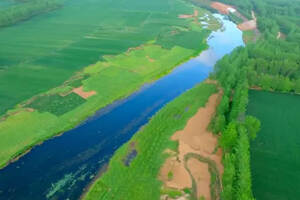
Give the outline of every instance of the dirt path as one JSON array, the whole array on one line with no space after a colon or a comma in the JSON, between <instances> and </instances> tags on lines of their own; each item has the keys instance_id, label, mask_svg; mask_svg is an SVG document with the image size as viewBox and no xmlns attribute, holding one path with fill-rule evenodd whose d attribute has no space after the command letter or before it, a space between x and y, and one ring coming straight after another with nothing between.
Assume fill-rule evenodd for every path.
<instances>
[{"instance_id":1,"label":"dirt path","mask_svg":"<svg viewBox=\"0 0 300 200\"><path fill-rule=\"evenodd\" d=\"M81 87L73 89L72 91L80 96L85 99L86 99L96 94L96 92L94 91L85 92L83 89L83 86L81 86Z\"/></svg>"},{"instance_id":2,"label":"dirt path","mask_svg":"<svg viewBox=\"0 0 300 200\"><path fill-rule=\"evenodd\" d=\"M282 33L280 32L279 31L276 38L279 39L285 39L286 37L287 36Z\"/></svg>"},{"instance_id":3,"label":"dirt path","mask_svg":"<svg viewBox=\"0 0 300 200\"><path fill-rule=\"evenodd\" d=\"M207 128L214 114L219 101L220 93L216 94L213 94L209 99L205 107L199 109L197 113L190 119L184 129L175 133L171 139L179 142L178 155L168 158L161 169L160 177L166 188L171 188L181 190L185 188L192 188L192 176L196 184L197 198L204 196L206 200L212 199L211 194L211 190L210 171L208 170L211 163L216 166L217 173L221 175L223 172L223 167L221 163L222 153L220 149L216 152L215 151L218 144L218 138L208 131ZM206 158L203 160L192 158L187 160L186 156L192 154L197 155L201 158ZM172 173L172 178L167 176Z\"/></svg>"},{"instance_id":4,"label":"dirt path","mask_svg":"<svg viewBox=\"0 0 300 200\"><path fill-rule=\"evenodd\" d=\"M197 24L199 24L198 18L199 12L198 10L194 9L194 13L192 14L182 14L178 16L178 18L183 19L194 18L194 22Z\"/></svg>"},{"instance_id":5,"label":"dirt path","mask_svg":"<svg viewBox=\"0 0 300 200\"><path fill-rule=\"evenodd\" d=\"M210 6L215 9L217 10L222 14L227 14L225 15L231 14L229 13L235 11L235 10L232 6L222 3L214 1L215 2L212 2Z\"/></svg>"},{"instance_id":6,"label":"dirt path","mask_svg":"<svg viewBox=\"0 0 300 200\"><path fill-rule=\"evenodd\" d=\"M196 193L197 197L203 197L206 199L210 199L210 185L206 184L210 182L211 176L209 172L208 164L201 162L195 158L192 158L187 161L187 168L189 169L192 176L195 182L196 186Z\"/></svg>"},{"instance_id":7,"label":"dirt path","mask_svg":"<svg viewBox=\"0 0 300 200\"><path fill-rule=\"evenodd\" d=\"M243 22L237 26L241 31L247 31L252 30L254 33L253 42L257 41L260 35L260 33L257 27L257 19L253 10L251 12L252 19L250 20L248 19L242 14L233 6L232 6L215 1L211 3L211 7L217 10L222 14L226 14L227 15L232 14L243 20Z\"/></svg>"}]
</instances>

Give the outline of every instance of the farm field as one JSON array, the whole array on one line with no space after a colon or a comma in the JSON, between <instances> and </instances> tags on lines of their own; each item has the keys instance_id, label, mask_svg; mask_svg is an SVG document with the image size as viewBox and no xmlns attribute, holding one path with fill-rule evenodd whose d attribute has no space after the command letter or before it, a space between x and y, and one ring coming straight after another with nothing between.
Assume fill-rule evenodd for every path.
<instances>
[{"instance_id":1,"label":"farm field","mask_svg":"<svg viewBox=\"0 0 300 200\"><path fill-rule=\"evenodd\" d=\"M130 1L135 7L129 7L124 2L116 5L109 12L117 12L115 16L120 18L107 18L108 21L89 20L91 13L95 12L99 2L90 0L85 4L91 6L83 13L78 22L66 14L80 8L82 1L77 0L68 2L64 8L21 24L0 30L0 34L20 34L14 42L12 37L4 36L12 40L5 41L8 51L3 51L2 60L6 60L8 64L0 73L0 80L12 84L0 84L1 98L3 105L23 101L1 117L0 130L0 166L4 166L8 161L18 156L36 144L49 138L72 128L99 109L111 103L116 100L127 96L140 88L143 84L151 82L168 73L176 66L207 48L206 39L211 30L204 28L192 18L185 19L177 18L180 13L194 13L197 9L199 16L209 14L206 20L216 28L217 21L208 12L181 1L171 1L165 4L157 0L145 5ZM58 25L59 34L54 32L48 37L42 37L48 29ZM59 17L66 20L67 25L57 21ZM85 24L83 28L73 22ZM30 43L28 52L23 50ZM40 94L30 98L26 98L36 93ZM106 12L105 6L100 8L104 10L102 14ZM42 34L33 38L32 34ZM17 42L16 45L7 45L11 43ZM46 88L53 88L42 93ZM54 88L52 86L62 83L62 84ZM40 30L35 32L34 27ZM49 20L46 25L44 20ZM140 14L141 18L135 18ZM67 45L65 38L68 38ZM38 23L41 27L36 27Z\"/></svg>"},{"instance_id":2,"label":"farm field","mask_svg":"<svg viewBox=\"0 0 300 200\"><path fill-rule=\"evenodd\" d=\"M256 140L253 141L251 145L251 162L253 185L253 192L256 199L267 200L300 199L300 181L300 173L299 169L300 165L300 159L299 155L300 149L300 126L299 122L300 116L300 96L298 95L275 93L260 91L249 90L249 97L248 114L255 116L261 121L261 130L258 134Z\"/></svg>"},{"instance_id":3,"label":"farm field","mask_svg":"<svg viewBox=\"0 0 300 200\"><path fill-rule=\"evenodd\" d=\"M96 0L66 0L63 7L55 11L40 15L29 20L10 27L0 28L0 46L5 48L0 48L0 114L4 114L9 109L15 105L35 95L48 90L61 84L79 70L98 61L104 60L103 55L117 55L125 51L131 47L136 47L149 41L156 40L163 46L166 46L166 39L172 31L181 33L175 34L173 39L179 41L174 43L168 43L168 48L172 48L176 44L182 47L193 49L198 48L201 43L193 42L188 42L196 40L186 40L183 38L194 38L197 40L204 37L199 31L183 32L186 28L186 21L191 21L194 19L179 19L177 15L193 13L193 9L191 5L179 0L173 1L170 0L161 2L157 0L146 3L140 3L136 0L126 0L112 5L109 0L98 1ZM202 15L204 11L201 11L199 15Z\"/></svg>"},{"instance_id":4,"label":"farm field","mask_svg":"<svg viewBox=\"0 0 300 200\"><path fill-rule=\"evenodd\" d=\"M203 83L188 91L168 104L157 113L144 128L134 135L130 141L117 150L110 162L108 171L101 176L92 186L84 199L102 200L109 199L145 199L159 199L161 194L178 195L178 191L181 195L181 191L162 190L162 183L158 178L159 171L161 167L168 155L165 151L169 149L177 151L178 146L178 142L172 141L170 138L175 132L184 128L187 122L197 111L200 107L204 107L210 96L217 91L216 85ZM134 158L132 152L137 152Z\"/></svg>"}]
</instances>

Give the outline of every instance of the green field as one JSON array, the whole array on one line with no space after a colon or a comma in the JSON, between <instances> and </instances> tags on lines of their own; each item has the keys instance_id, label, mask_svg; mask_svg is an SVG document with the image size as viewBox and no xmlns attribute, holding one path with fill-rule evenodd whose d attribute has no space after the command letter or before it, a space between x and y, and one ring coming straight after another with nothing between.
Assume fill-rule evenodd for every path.
<instances>
[{"instance_id":1,"label":"green field","mask_svg":"<svg viewBox=\"0 0 300 200\"><path fill-rule=\"evenodd\" d=\"M119 148L110 161L108 171L104 174L94 183L84 199L89 200L109 200L113 199L118 200L124 199L141 200L151 200L160 198L161 193L165 193L176 196L182 192L178 191L169 191L161 190L162 184L158 179L159 170L165 160L169 155L163 152L167 149L177 150L177 143L169 139L175 132L184 128L187 122L197 111L200 107L204 107L209 97L217 91L216 86L212 84L208 84L202 83L174 100L159 111L142 130L135 134L131 140L120 148ZM133 143L138 153L129 166L125 166L124 160L132 148Z\"/></svg>"},{"instance_id":2,"label":"green field","mask_svg":"<svg viewBox=\"0 0 300 200\"><path fill-rule=\"evenodd\" d=\"M248 113L258 118L261 122L261 130L258 134L256 139L251 145L251 162L253 185L253 190L255 198L259 200L291 200L300 199L300 146L300 125L299 121L300 117L300 95L283 94L260 91L249 91L249 100Z\"/></svg>"},{"instance_id":3,"label":"green field","mask_svg":"<svg viewBox=\"0 0 300 200\"><path fill-rule=\"evenodd\" d=\"M198 49L203 38L203 32L196 30L189 30L186 21L177 17L180 14L189 14L193 13L193 6L180 0L170 0L162 1L156 0L141 3L139 0L131 0L117 1L113 3L109 0L66 0L63 7L57 10L34 17L31 19L13 26L0 28L0 115L4 113L16 104L37 94L48 90L61 84L79 70L86 66L102 60L104 55L117 55L125 51L131 47L135 47L152 40L157 40L160 45L165 46L165 39L159 37L171 37L171 35L165 34L170 29L178 32L174 35L167 47L171 48L175 45L191 49ZM203 14L202 10L199 14ZM193 41L192 45L189 41Z\"/></svg>"},{"instance_id":4,"label":"green field","mask_svg":"<svg viewBox=\"0 0 300 200\"><path fill-rule=\"evenodd\" d=\"M35 145L55 135L70 129L98 110L118 99L124 98L140 88L143 84L151 82L167 74L176 66L194 56L207 47L206 39L211 30L201 28L200 24L194 23L194 19L179 19L178 15L182 13L193 13L196 8L200 16L207 13L210 17L209 22L215 24L216 20L206 11L179 0L162 2L158 0L140 4L138 0L124 1L112 6L105 1L90 0L86 1L75 0L67 2L65 7L42 16L36 17L29 21L21 24L0 30L0 44L6 42L6 52L1 47L0 54L0 60L6 60L8 65L0 73L0 103L3 112L13 104L20 103L0 117L0 167L5 165L9 161ZM82 86L84 91L95 91L95 95L85 99L72 92L73 89ZM101 20L92 18L97 14L102 15L108 12L116 15ZM80 6L87 6L91 6L83 12L79 12ZM71 11L78 13L76 21L71 14L67 15ZM103 12L95 11L103 8ZM50 28L52 32L46 33ZM15 35L15 38L7 35ZM9 38L7 41L1 38Z\"/></svg>"}]
</instances>

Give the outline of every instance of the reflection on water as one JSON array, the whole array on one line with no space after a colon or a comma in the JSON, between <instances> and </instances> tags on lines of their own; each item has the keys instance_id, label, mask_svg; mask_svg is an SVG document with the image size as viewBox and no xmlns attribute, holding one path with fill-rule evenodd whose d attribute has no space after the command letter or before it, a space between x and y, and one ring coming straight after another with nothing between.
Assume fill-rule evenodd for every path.
<instances>
[{"instance_id":1,"label":"reflection on water","mask_svg":"<svg viewBox=\"0 0 300 200\"><path fill-rule=\"evenodd\" d=\"M208 77L216 61L226 54L231 52L235 47L243 45L242 34L233 23L225 19L219 15L215 15L223 22L223 30L212 33L208 41L209 49L201 53L201 55L183 64L168 75L151 84L146 85L138 92L125 99L107 107L101 110L92 117L74 129L66 132L62 136L51 139L32 149L32 151L0 171L0 200L17 200L72 199L78 199L83 192L85 188L98 173L101 168L107 163L115 151L123 144L130 139L135 132L148 122L149 118L167 103L194 86Z\"/></svg>"},{"instance_id":2,"label":"reflection on water","mask_svg":"<svg viewBox=\"0 0 300 200\"><path fill-rule=\"evenodd\" d=\"M213 15L223 23L223 27L219 30L214 32L209 36L208 41L209 48L201 53L196 59L196 60L209 67L213 66L216 62L226 54L232 51L232 47L234 46L235 47L244 45L243 43L242 36L241 38L242 33L233 22L226 20L226 17L222 16L218 14Z\"/></svg>"}]
</instances>

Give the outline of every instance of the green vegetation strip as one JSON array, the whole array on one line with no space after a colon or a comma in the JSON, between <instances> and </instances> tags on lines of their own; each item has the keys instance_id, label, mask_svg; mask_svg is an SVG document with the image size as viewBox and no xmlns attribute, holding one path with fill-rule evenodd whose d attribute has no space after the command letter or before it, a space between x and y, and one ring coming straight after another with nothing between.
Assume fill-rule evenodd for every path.
<instances>
[{"instance_id":1,"label":"green vegetation strip","mask_svg":"<svg viewBox=\"0 0 300 200\"><path fill-rule=\"evenodd\" d=\"M186 169L189 173L192 179L192 189L191 200L196 200L198 199L197 194L197 184L189 169L187 165L188 160L192 158L196 159L201 162L208 164L208 167L211 177L210 189L211 197L212 200L219 200L222 187L221 189L221 182L219 172L217 168L216 163L212 160L201 155L194 153L189 153L184 156L184 165Z\"/></svg>"},{"instance_id":2,"label":"green vegetation strip","mask_svg":"<svg viewBox=\"0 0 300 200\"><path fill-rule=\"evenodd\" d=\"M177 143L169 139L177 131L183 129L187 122L197 111L200 107L204 107L209 97L217 90L215 85L203 83L188 91L168 104L157 113L144 128L134 135L130 141L117 150L110 162L108 171L99 179L95 181L84 199L87 200L106 200L117 199L147 200L160 199L162 182L158 180L158 174L161 167L168 155L163 152L167 149L177 149ZM138 153L137 156L128 167L123 164L123 160L126 156L130 147L131 142L135 142ZM180 118L175 116L181 116Z\"/></svg>"}]
</instances>

